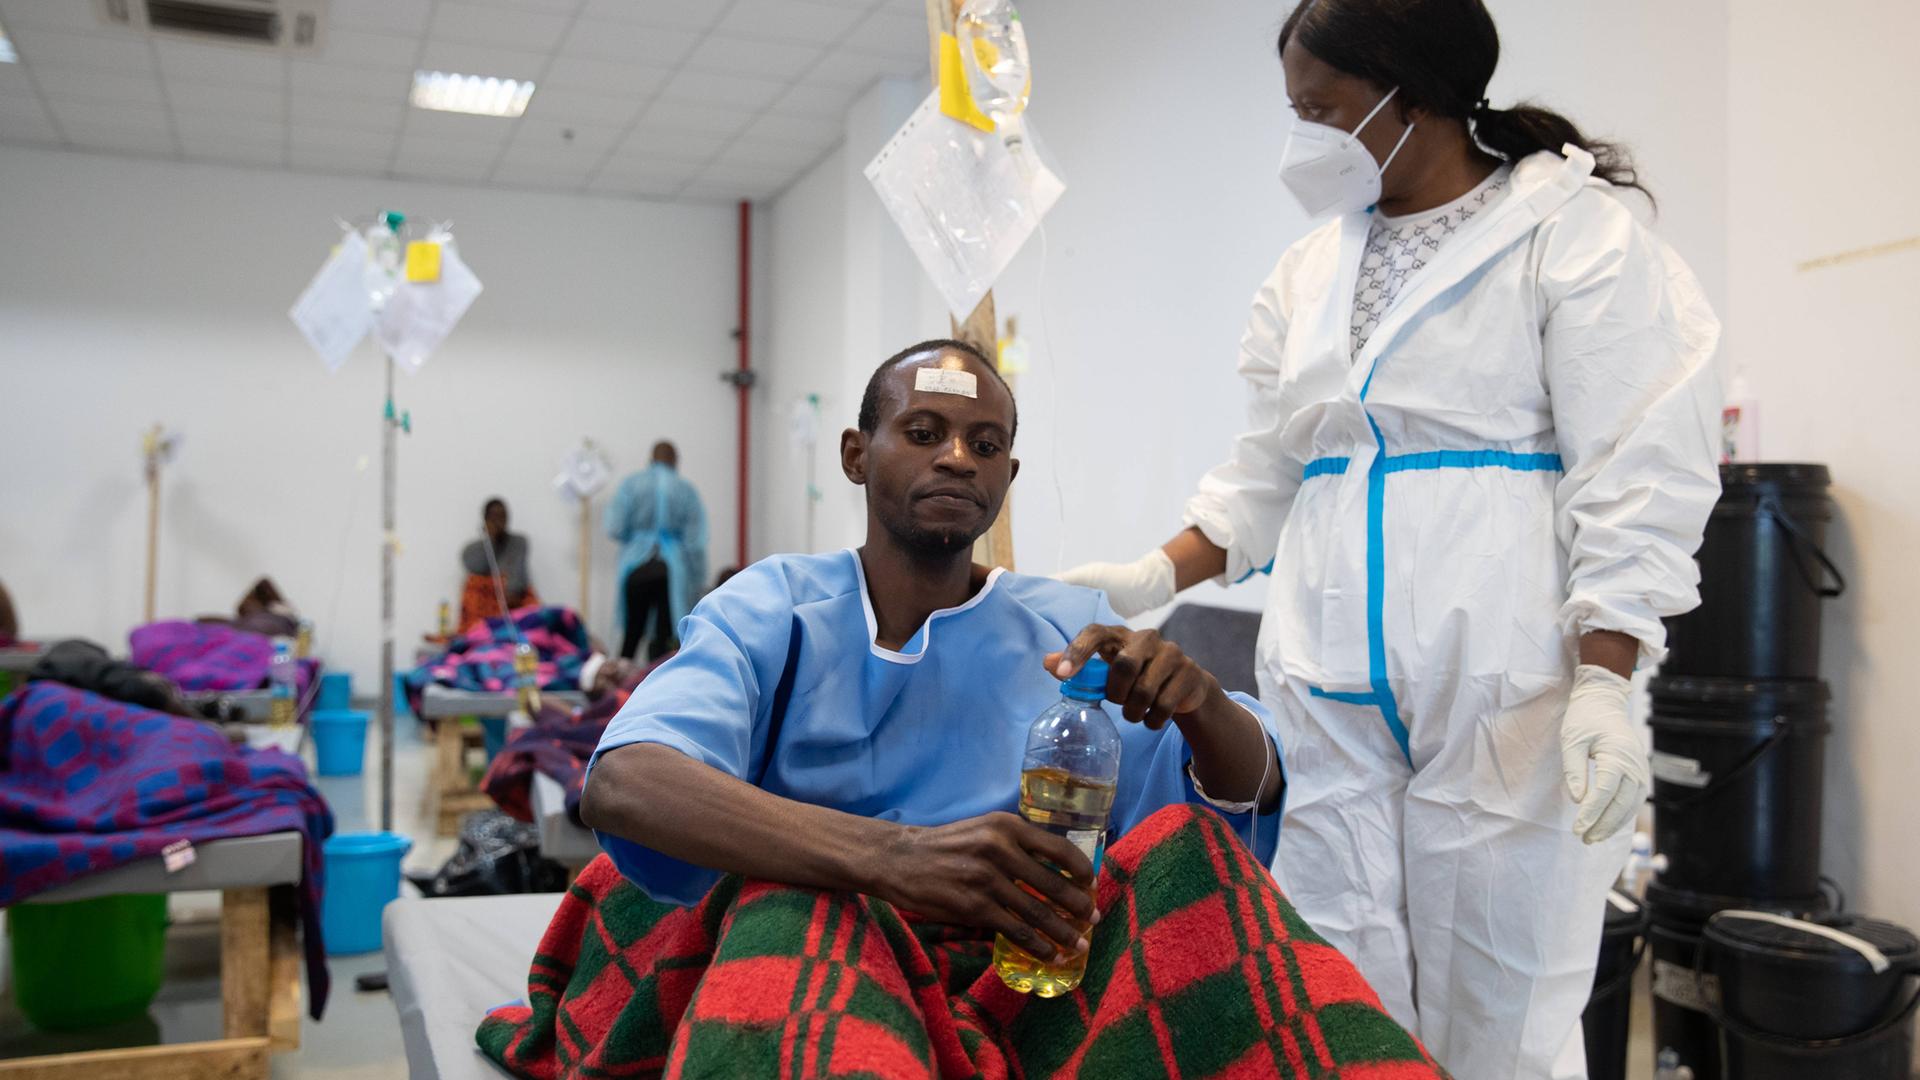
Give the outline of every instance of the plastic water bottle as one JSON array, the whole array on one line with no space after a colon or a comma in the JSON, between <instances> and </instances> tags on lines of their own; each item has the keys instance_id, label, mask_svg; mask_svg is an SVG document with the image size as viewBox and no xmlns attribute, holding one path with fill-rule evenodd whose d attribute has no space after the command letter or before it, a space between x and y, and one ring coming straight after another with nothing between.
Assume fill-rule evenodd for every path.
<instances>
[{"instance_id":1,"label":"plastic water bottle","mask_svg":"<svg viewBox=\"0 0 1920 1080\"><path fill-rule=\"evenodd\" d=\"M1009 150L1019 155L1023 141L1021 116L1029 99L1031 81L1029 55L1023 26L1010 0L968 0L956 19L955 28L967 76L969 93L978 108L993 120Z\"/></svg>"},{"instance_id":2,"label":"plastic water bottle","mask_svg":"<svg viewBox=\"0 0 1920 1080\"><path fill-rule=\"evenodd\" d=\"M537 678L538 655L531 645L522 640L514 648L514 667L518 709L530 717L538 713L540 706L540 694Z\"/></svg>"},{"instance_id":3,"label":"plastic water bottle","mask_svg":"<svg viewBox=\"0 0 1920 1080\"><path fill-rule=\"evenodd\" d=\"M277 639L274 643L274 650L269 669L270 711L270 724L276 727L290 727L296 722L296 693L297 677L296 662L285 639Z\"/></svg>"},{"instance_id":4,"label":"plastic water bottle","mask_svg":"<svg viewBox=\"0 0 1920 1080\"><path fill-rule=\"evenodd\" d=\"M1068 840L1084 854L1097 872L1103 855L1107 825L1115 793L1121 754L1120 734L1101 705L1106 693L1108 663L1095 656L1062 685L1062 699L1037 717L1029 731L1022 769L1020 813L1029 821ZM1040 960L1002 936L996 938L993 955L995 969L1008 987L1050 998L1073 990L1085 975L1086 953ZM1085 934L1089 924L1063 912L1063 919Z\"/></svg>"}]
</instances>

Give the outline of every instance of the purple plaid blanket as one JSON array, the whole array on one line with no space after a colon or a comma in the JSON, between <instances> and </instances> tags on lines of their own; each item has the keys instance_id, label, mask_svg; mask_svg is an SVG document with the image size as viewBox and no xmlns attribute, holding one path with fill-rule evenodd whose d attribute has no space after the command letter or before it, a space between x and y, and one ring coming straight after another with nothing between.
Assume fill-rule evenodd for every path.
<instances>
[{"instance_id":1,"label":"purple plaid blanket","mask_svg":"<svg viewBox=\"0 0 1920 1080\"><path fill-rule=\"evenodd\" d=\"M273 651L271 638L225 625L174 620L151 623L134 629L130 634L131 664L166 676L184 691L226 691L258 688L266 684ZM305 658L298 662L298 691L301 701L306 701L320 667L317 661Z\"/></svg>"},{"instance_id":2,"label":"purple plaid blanket","mask_svg":"<svg viewBox=\"0 0 1920 1080\"><path fill-rule=\"evenodd\" d=\"M542 690L577 690L580 670L589 654L589 637L576 612L561 606L522 608L511 615L517 635L504 618L491 618L455 638L444 653L405 675L408 698L417 716L425 686L436 684L463 690L496 692L514 689L513 656L518 637L523 637L538 653L537 679Z\"/></svg>"},{"instance_id":3,"label":"purple plaid blanket","mask_svg":"<svg viewBox=\"0 0 1920 1080\"><path fill-rule=\"evenodd\" d=\"M319 921L323 868L320 843L333 832L333 815L322 797L309 784L304 764L283 752L235 747L210 725L120 703L55 683L36 682L0 701L0 868L0 908L84 876L157 855L175 840L199 842L296 830L306 838L301 901L312 1017L321 1017L329 987Z\"/></svg>"}]
</instances>

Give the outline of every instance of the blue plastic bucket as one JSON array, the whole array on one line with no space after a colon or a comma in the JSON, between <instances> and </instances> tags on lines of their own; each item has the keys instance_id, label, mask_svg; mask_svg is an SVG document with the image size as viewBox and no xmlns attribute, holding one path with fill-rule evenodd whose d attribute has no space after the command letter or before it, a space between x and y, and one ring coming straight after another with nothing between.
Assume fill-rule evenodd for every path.
<instances>
[{"instance_id":1,"label":"blue plastic bucket","mask_svg":"<svg viewBox=\"0 0 1920 1080\"><path fill-rule=\"evenodd\" d=\"M318 774L324 776L344 776L359 775L362 771L369 715L365 711L338 710L313 712L310 719L316 754Z\"/></svg>"},{"instance_id":2,"label":"blue plastic bucket","mask_svg":"<svg viewBox=\"0 0 1920 1080\"><path fill-rule=\"evenodd\" d=\"M328 711L341 711L351 708L352 677L350 672L341 671L322 673L318 694L314 704L314 709Z\"/></svg>"},{"instance_id":3,"label":"blue plastic bucket","mask_svg":"<svg viewBox=\"0 0 1920 1080\"><path fill-rule=\"evenodd\" d=\"M411 846L410 838L391 833L351 833L334 835L324 843L325 878L322 911L322 931L327 954L336 955L372 952L382 948L382 911L399 893L401 863Z\"/></svg>"}]
</instances>

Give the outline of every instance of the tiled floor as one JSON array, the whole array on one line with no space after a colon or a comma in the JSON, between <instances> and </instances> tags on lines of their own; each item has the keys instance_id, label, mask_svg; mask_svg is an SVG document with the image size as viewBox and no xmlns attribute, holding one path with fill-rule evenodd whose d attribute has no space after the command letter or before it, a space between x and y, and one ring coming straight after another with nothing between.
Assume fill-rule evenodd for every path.
<instances>
[{"instance_id":1,"label":"tiled floor","mask_svg":"<svg viewBox=\"0 0 1920 1080\"><path fill-rule=\"evenodd\" d=\"M51 1036L33 1031L15 1009L10 993L0 993L0 1058L157 1042L183 1042L220 1037L221 1018L218 979L218 896L210 893L177 894L171 899L166 982L146 1018L120 1027L67 1036ZM329 958L333 989L322 1021L303 1018L300 1050L273 1058L273 1076L279 1080L390 1080L407 1074L396 1014L386 992L358 992L354 977L386 968L381 953ZM414 839L404 870L437 868L453 852L455 840L434 837L425 799L432 752L416 722L403 717L396 722L395 781L395 830ZM378 756L370 730L366 773L358 777L317 777L315 782L334 810L339 831L363 831L375 827L378 817Z\"/></svg>"}]
</instances>

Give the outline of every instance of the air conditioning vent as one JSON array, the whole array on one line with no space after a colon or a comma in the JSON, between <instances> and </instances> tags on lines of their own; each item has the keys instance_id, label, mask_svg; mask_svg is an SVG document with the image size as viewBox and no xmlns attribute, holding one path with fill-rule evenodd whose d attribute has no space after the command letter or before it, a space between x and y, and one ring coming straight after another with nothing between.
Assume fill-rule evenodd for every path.
<instances>
[{"instance_id":1,"label":"air conditioning vent","mask_svg":"<svg viewBox=\"0 0 1920 1080\"><path fill-rule=\"evenodd\" d=\"M198 40L212 40L239 46L272 49L298 53L316 53L322 48L327 0L93 0L100 21L109 26L168 36L189 36Z\"/></svg>"},{"instance_id":2,"label":"air conditioning vent","mask_svg":"<svg viewBox=\"0 0 1920 1080\"><path fill-rule=\"evenodd\" d=\"M148 20L153 29L185 32L276 45L279 40L281 24L280 13L269 8L244 8L192 0L147 0Z\"/></svg>"}]
</instances>

